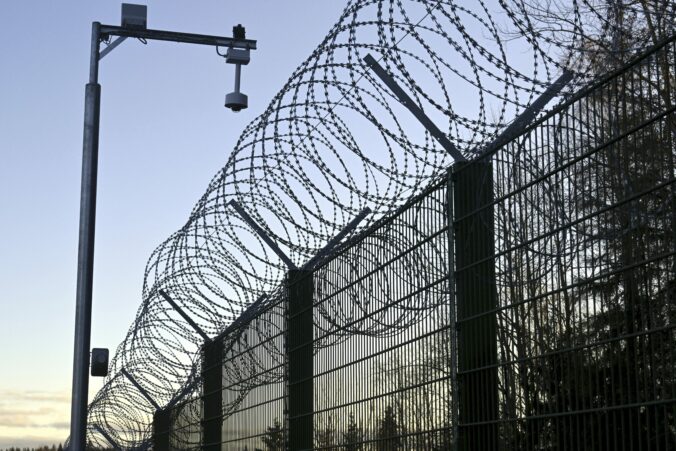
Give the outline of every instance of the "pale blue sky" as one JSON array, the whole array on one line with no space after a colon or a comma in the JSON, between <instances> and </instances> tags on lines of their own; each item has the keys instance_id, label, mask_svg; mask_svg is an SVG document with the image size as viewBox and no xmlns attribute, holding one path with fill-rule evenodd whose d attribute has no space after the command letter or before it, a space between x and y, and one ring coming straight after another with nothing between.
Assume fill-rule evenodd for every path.
<instances>
[{"instance_id":1,"label":"pale blue sky","mask_svg":"<svg viewBox=\"0 0 676 451\"><path fill-rule=\"evenodd\" d=\"M148 0L149 27L230 36L232 25L243 23L249 37L260 41L249 66L243 69L243 91L249 95L250 109L235 115L223 107L224 94L232 90L234 71L210 48L150 41L147 46L129 39L101 62L102 101L92 346L115 349L129 327L139 304L145 263L153 248L183 224L214 173L222 166L244 126L262 110L299 63L313 50L340 15L346 2L337 0L290 0L206 1ZM75 1L3 1L0 7L0 155L0 307L0 447L66 439L67 433L72 363L74 301L84 85L87 80L91 21L119 24L120 0ZM101 386L101 379L92 379L92 393Z\"/></svg>"}]
</instances>

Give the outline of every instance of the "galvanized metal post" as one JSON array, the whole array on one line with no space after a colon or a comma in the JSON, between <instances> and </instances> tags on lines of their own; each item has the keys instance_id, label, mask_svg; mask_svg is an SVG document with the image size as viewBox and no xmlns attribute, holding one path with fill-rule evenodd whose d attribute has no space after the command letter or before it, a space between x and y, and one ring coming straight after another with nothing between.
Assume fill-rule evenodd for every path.
<instances>
[{"instance_id":1,"label":"galvanized metal post","mask_svg":"<svg viewBox=\"0 0 676 451\"><path fill-rule=\"evenodd\" d=\"M221 451L223 415L222 408L223 396L222 389L223 367L223 341L208 341L204 343L202 350L203 357L202 362L202 379L203 383L202 387L203 391L202 396L203 409L202 420L202 445L201 449L204 451Z\"/></svg>"},{"instance_id":2,"label":"galvanized metal post","mask_svg":"<svg viewBox=\"0 0 676 451\"><path fill-rule=\"evenodd\" d=\"M492 163L483 161L456 163L453 168L453 198L454 210L453 233L455 253L455 268L454 273L457 314L456 326L457 340L457 359L458 433L457 442L459 450L498 449L498 419L497 314L496 309L498 305L495 273L494 248L494 225Z\"/></svg>"},{"instance_id":3,"label":"galvanized metal post","mask_svg":"<svg viewBox=\"0 0 676 451\"><path fill-rule=\"evenodd\" d=\"M72 393L71 408L70 451L84 451L86 443L86 435L88 392L88 378L91 318L94 249L99 128L100 96L100 86L98 82L98 70L100 35L100 23L94 22L92 28L89 83L86 85L85 98L84 128L81 185L76 301Z\"/></svg>"},{"instance_id":4,"label":"galvanized metal post","mask_svg":"<svg viewBox=\"0 0 676 451\"><path fill-rule=\"evenodd\" d=\"M89 84L86 84L80 210L78 262L77 271L76 303L70 436L70 451L84 451L86 443L89 354L90 344L92 295L97 180L100 106L100 86L98 82L99 60L110 52L128 37L215 46L231 47L246 49L256 49L256 41L252 40L158 30L142 29L132 27L103 25L95 21L92 25ZM108 38L112 36L120 37L100 52L101 37Z\"/></svg>"},{"instance_id":5,"label":"galvanized metal post","mask_svg":"<svg viewBox=\"0 0 676 451\"><path fill-rule=\"evenodd\" d=\"M451 432L451 446L453 450L457 450L458 430L458 405L459 407L457 392L457 352L456 309L457 302L455 288L455 245L454 222L454 191L453 166L448 171L446 178L446 218L448 226L448 232L447 237L449 258L448 277L449 310L450 336L450 371L451 407L450 418L452 431Z\"/></svg>"},{"instance_id":6,"label":"galvanized metal post","mask_svg":"<svg viewBox=\"0 0 676 451\"><path fill-rule=\"evenodd\" d=\"M304 270L290 270L287 274L287 324L286 339L288 370L288 449L294 451L313 450L313 417L314 403L313 380L313 282L312 271Z\"/></svg>"},{"instance_id":7,"label":"galvanized metal post","mask_svg":"<svg viewBox=\"0 0 676 451\"><path fill-rule=\"evenodd\" d=\"M153 437L152 439L154 451L169 451L170 447L171 417L171 409L163 409L155 411L153 418Z\"/></svg>"}]
</instances>

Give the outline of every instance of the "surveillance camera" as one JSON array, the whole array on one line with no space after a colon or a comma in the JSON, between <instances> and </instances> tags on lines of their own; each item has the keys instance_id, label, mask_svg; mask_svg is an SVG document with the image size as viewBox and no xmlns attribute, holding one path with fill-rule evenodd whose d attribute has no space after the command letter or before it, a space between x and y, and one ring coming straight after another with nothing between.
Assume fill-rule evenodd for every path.
<instances>
[{"instance_id":1,"label":"surveillance camera","mask_svg":"<svg viewBox=\"0 0 676 451\"><path fill-rule=\"evenodd\" d=\"M238 112L248 107L248 97L244 94L240 92L232 92L227 94L225 98L225 107L230 108L233 112Z\"/></svg>"},{"instance_id":2,"label":"surveillance camera","mask_svg":"<svg viewBox=\"0 0 676 451\"><path fill-rule=\"evenodd\" d=\"M235 82L234 91L226 95L225 102L225 107L229 108L234 112L238 112L248 107L248 97L240 91L241 79L241 69L242 65L248 65L250 61L250 48L237 48L231 47L226 50L225 59L226 63L235 65ZM245 29L240 25L233 28L233 35L234 39L245 39Z\"/></svg>"}]
</instances>

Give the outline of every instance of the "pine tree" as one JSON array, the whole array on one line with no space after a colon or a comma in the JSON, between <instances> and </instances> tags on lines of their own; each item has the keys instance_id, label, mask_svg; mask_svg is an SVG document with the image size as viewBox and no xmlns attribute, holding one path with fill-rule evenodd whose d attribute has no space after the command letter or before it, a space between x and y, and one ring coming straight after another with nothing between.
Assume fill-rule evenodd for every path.
<instances>
[{"instance_id":1,"label":"pine tree","mask_svg":"<svg viewBox=\"0 0 676 451\"><path fill-rule=\"evenodd\" d=\"M285 447L284 432L282 428L281 424L277 418L275 418L273 426L268 427L265 434L262 438L262 440L266 447L266 451L284 451Z\"/></svg>"},{"instance_id":2,"label":"pine tree","mask_svg":"<svg viewBox=\"0 0 676 451\"><path fill-rule=\"evenodd\" d=\"M336 429L335 429L331 415L329 415L325 427L315 431L315 438L316 446L322 448L328 448L335 447L337 443Z\"/></svg>"},{"instance_id":3,"label":"pine tree","mask_svg":"<svg viewBox=\"0 0 676 451\"><path fill-rule=\"evenodd\" d=\"M517 361L500 374L504 416L532 418L540 413L569 412L587 409L600 412L581 421L571 421L572 416L555 417L546 422L527 420L523 427L503 423L500 437L507 449L551 449L557 445L575 449L641 449L676 449L674 410L649 406L604 412L609 406L640 404L676 392L676 353L664 343L673 342L673 334L659 331L676 323L676 258L662 257L676 250L676 197L673 184L676 119L673 113L656 122L650 119L674 107L674 63L672 51L661 51L619 75L561 114L558 125L548 120L541 149L526 148L544 161L519 160L502 190L508 192L518 184L519 170L545 173L589 151L590 155L550 179L552 186L542 188L550 200L533 206L522 204L505 209L497 227L503 231L501 248L517 248L505 257L502 296L517 305L500 315L501 361ZM614 0L590 3L603 12L603 32L595 35L587 30L584 45L570 46L578 50L581 66L600 76L629 62L646 43L656 43L674 33L674 15L654 13L668 9L674 2ZM572 219L590 217L552 236L549 245L521 245L534 237L529 225L540 223L540 230L556 229L564 218ZM566 23L546 2L530 2L546 23ZM562 351L596 343L602 344L569 352ZM554 294L553 287L573 287ZM546 357L532 360L535 353Z\"/></svg>"},{"instance_id":4,"label":"pine tree","mask_svg":"<svg viewBox=\"0 0 676 451\"><path fill-rule=\"evenodd\" d=\"M401 428L397 420L394 408L389 404L385 409L383 417L380 421L377 433L376 449L379 451L394 451L402 448Z\"/></svg>"},{"instance_id":5,"label":"pine tree","mask_svg":"<svg viewBox=\"0 0 676 451\"><path fill-rule=\"evenodd\" d=\"M342 447L346 451L362 451L364 448L363 442L364 440L364 433L362 428L357 424L355 416L353 412L350 412L348 420L347 431L343 433L343 437L342 442L344 446Z\"/></svg>"}]
</instances>

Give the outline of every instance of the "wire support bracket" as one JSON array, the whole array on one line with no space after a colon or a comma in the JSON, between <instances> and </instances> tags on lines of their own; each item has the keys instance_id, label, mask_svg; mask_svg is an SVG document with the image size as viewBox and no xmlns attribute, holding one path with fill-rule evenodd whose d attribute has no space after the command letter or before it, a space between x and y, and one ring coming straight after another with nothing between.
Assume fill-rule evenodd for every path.
<instances>
[{"instance_id":1,"label":"wire support bracket","mask_svg":"<svg viewBox=\"0 0 676 451\"><path fill-rule=\"evenodd\" d=\"M238 202L234 200L230 200L228 203L239 215L259 236L287 266L290 269L298 269L295 265L285 253L281 249L273 239L268 235L264 229L257 224L254 220Z\"/></svg>"},{"instance_id":2,"label":"wire support bracket","mask_svg":"<svg viewBox=\"0 0 676 451\"><path fill-rule=\"evenodd\" d=\"M332 252L345 236L352 232L365 217L373 211L370 208L366 207L358 213L356 217L349 222L342 230L331 239L327 243L323 248L302 267L302 269L310 269Z\"/></svg>"},{"instance_id":3,"label":"wire support bracket","mask_svg":"<svg viewBox=\"0 0 676 451\"><path fill-rule=\"evenodd\" d=\"M102 428L97 424L94 424L92 427L109 442L110 445L112 445L113 449L118 450L122 450L122 449L112 437Z\"/></svg>"},{"instance_id":4,"label":"wire support bracket","mask_svg":"<svg viewBox=\"0 0 676 451\"><path fill-rule=\"evenodd\" d=\"M161 410L161 408L153 398L149 394L136 380L125 368L121 368L121 372L139 391L153 406L157 410Z\"/></svg>"},{"instance_id":5,"label":"wire support bracket","mask_svg":"<svg viewBox=\"0 0 676 451\"><path fill-rule=\"evenodd\" d=\"M466 159L463 155L457 148L406 92L400 87L394 79L375 59L371 54L368 54L362 59L397 97L403 105L407 107L415 117L456 161L465 161Z\"/></svg>"},{"instance_id":6,"label":"wire support bracket","mask_svg":"<svg viewBox=\"0 0 676 451\"><path fill-rule=\"evenodd\" d=\"M163 290L159 289L159 293L180 315L204 340L206 342L210 342L211 340L209 336L200 328L198 324L194 322L180 306Z\"/></svg>"},{"instance_id":7,"label":"wire support bracket","mask_svg":"<svg viewBox=\"0 0 676 451\"><path fill-rule=\"evenodd\" d=\"M564 72L527 108L520 114L489 144L477 153L477 159L494 151L521 135L552 98L559 94L564 87L572 80L575 73L569 70L564 70Z\"/></svg>"}]
</instances>

